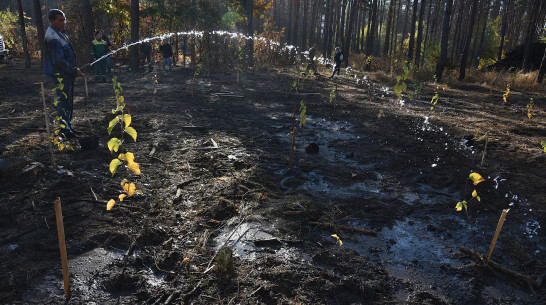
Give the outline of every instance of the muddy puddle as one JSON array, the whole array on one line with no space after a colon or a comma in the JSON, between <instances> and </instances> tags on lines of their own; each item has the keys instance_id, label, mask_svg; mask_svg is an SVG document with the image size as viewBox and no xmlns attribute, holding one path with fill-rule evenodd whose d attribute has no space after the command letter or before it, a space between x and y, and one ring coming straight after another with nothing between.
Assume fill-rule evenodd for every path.
<instances>
[{"instance_id":1,"label":"muddy puddle","mask_svg":"<svg viewBox=\"0 0 546 305\"><path fill-rule=\"evenodd\" d=\"M120 268L124 265L125 252L120 250L100 248L96 248L88 252L74 257L69 257L69 270L71 281L71 294L77 296L77 302L84 302L88 304L99 304L110 303L114 300L121 300L130 301L132 293L130 289L144 286L150 289L163 285L165 274L156 272L149 267L144 266L134 274L124 274ZM28 289L23 295L22 301L31 303L41 300L55 302L61 301L64 297L64 290L60 265L59 268L48 271L44 276L36 278L31 282ZM136 257L144 255L136 250L131 256ZM120 289L120 285L126 285L125 289ZM51 300L51 296L57 296L56 300Z\"/></svg>"}]
</instances>

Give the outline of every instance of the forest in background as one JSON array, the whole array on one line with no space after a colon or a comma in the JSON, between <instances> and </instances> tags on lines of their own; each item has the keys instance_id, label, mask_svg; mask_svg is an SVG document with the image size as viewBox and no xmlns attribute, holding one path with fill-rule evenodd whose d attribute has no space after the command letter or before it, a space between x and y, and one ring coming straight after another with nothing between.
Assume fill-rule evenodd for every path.
<instances>
[{"instance_id":1,"label":"forest in background","mask_svg":"<svg viewBox=\"0 0 546 305\"><path fill-rule=\"evenodd\" d=\"M195 0L189 1L87 0L45 1L35 0L27 2L19 0L1 2L0 31L12 55L26 59L29 66L31 57L38 57L44 30L48 25L46 14L50 8L58 7L67 14L67 29L82 65L89 57L89 44L97 29L103 29L110 38L114 48L148 37L166 33L192 30L203 31L223 30L264 37L272 41L295 46L300 52L317 43L319 54L331 59L334 47L339 46L344 54L344 65L363 70L381 70L388 73L399 70L408 62L412 63L421 78L428 80L440 80L444 77L464 79L469 71L495 66L509 71L513 79L528 72L523 82L528 83L531 78L541 83L546 67L546 0L265 0ZM288 64L294 60L282 61L281 49L251 41L240 41L222 49L208 34L196 40L176 35L172 41L178 55L191 55L194 61L204 60L198 54L208 53L209 61L204 65L234 67L239 65ZM132 66L138 62L138 46L127 52L133 55Z\"/></svg>"}]
</instances>

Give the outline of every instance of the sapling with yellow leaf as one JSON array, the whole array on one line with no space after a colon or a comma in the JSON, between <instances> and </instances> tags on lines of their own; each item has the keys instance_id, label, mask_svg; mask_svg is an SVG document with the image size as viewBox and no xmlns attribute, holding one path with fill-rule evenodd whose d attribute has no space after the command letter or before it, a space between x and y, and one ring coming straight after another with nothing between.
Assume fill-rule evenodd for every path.
<instances>
[{"instance_id":1,"label":"sapling with yellow leaf","mask_svg":"<svg viewBox=\"0 0 546 305\"><path fill-rule=\"evenodd\" d=\"M113 87L116 97L116 108L111 111L116 116L109 123L107 131L110 136L112 132L118 125L121 134L119 138L113 137L108 141L107 145L109 150L112 154L120 152L117 157L111 160L109 167L110 173L114 176L119 166L125 164L128 170L127 174L133 173L135 175L140 175L141 173L139 164L135 161L135 157L133 153L128 151L123 152L122 146L125 140L125 134L129 135L136 143L137 132L134 128L130 126L132 122L132 118L130 114L126 112L126 106L124 98L122 94L123 90L121 84L117 81L117 77L113 77ZM131 197L141 191L136 190L136 185L132 183L125 177L120 184L124 192L117 197L120 203L128 196ZM107 210L111 210L117 201L111 198L107 204Z\"/></svg>"},{"instance_id":2,"label":"sapling with yellow leaf","mask_svg":"<svg viewBox=\"0 0 546 305\"><path fill-rule=\"evenodd\" d=\"M481 202L481 199L477 192L475 187L471 194L472 198L466 202L466 193L468 185L468 181L472 181L473 185L476 186L480 183L486 180L478 173L472 172L466 181L465 186L463 201L458 202L455 208L458 211L462 211L464 207L464 209L470 226L470 230L472 235L474 250L476 250L476 245L474 233L472 223L469 216L468 211L468 204L474 200Z\"/></svg>"}]
</instances>

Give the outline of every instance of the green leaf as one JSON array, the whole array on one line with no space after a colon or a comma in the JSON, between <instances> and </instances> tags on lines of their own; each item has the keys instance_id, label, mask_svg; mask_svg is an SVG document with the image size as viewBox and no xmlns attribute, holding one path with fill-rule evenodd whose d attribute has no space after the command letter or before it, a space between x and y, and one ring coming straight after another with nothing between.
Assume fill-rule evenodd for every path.
<instances>
[{"instance_id":1,"label":"green leaf","mask_svg":"<svg viewBox=\"0 0 546 305\"><path fill-rule=\"evenodd\" d=\"M112 173L112 177L114 175L119 165L123 164L122 163L120 160L116 158L111 161L109 166L110 172Z\"/></svg>"},{"instance_id":2,"label":"green leaf","mask_svg":"<svg viewBox=\"0 0 546 305\"><path fill-rule=\"evenodd\" d=\"M137 133L137 132L134 128L130 127L128 127L123 130L130 135L136 143Z\"/></svg>"},{"instance_id":3,"label":"green leaf","mask_svg":"<svg viewBox=\"0 0 546 305\"><path fill-rule=\"evenodd\" d=\"M400 84L396 84L394 88L395 94L398 96L400 96L402 92L402 86Z\"/></svg>"},{"instance_id":4,"label":"green leaf","mask_svg":"<svg viewBox=\"0 0 546 305\"><path fill-rule=\"evenodd\" d=\"M456 208L457 211L461 211L464 206L465 210L467 209L467 202L465 201L461 201L463 202L458 202L455 208Z\"/></svg>"},{"instance_id":5,"label":"green leaf","mask_svg":"<svg viewBox=\"0 0 546 305\"><path fill-rule=\"evenodd\" d=\"M118 138L113 138L109 140L107 144L108 148L111 151L109 152L115 151L113 152L118 152L118 150L120 146L122 143Z\"/></svg>"},{"instance_id":6,"label":"green leaf","mask_svg":"<svg viewBox=\"0 0 546 305\"><path fill-rule=\"evenodd\" d=\"M109 126L107 130L108 132L108 134L110 134L113 128L118 124L120 119L119 116L116 116L114 119L109 122Z\"/></svg>"}]
</instances>

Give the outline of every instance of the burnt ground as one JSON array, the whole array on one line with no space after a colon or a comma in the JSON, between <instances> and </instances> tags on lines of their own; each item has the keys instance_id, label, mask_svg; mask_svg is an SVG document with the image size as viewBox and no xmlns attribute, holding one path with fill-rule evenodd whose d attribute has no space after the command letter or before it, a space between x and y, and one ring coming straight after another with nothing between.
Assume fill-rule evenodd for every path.
<instances>
[{"instance_id":1,"label":"burnt ground","mask_svg":"<svg viewBox=\"0 0 546 305\"><path fill-rule=\"evenodd\" d=\"M61 197L72 286L71 304L500 304L546 304L546 245L543 226L546 220L546 154L539 145L546 137L546 99L538 93L512 92L504 104L501 92L470 84L450 84L433 111L429 108L435 85L426 83L424 89L401 105L395 101L391 83L369 74L370 83L358 84L351 75L333 81L311 76L297 93L290 90L295 77L292 70L242 72L239 84L235 72L201 72L194 82L192 69L176 67L171 75L159 73L157 84L152 73L121 71L117 73L138 134L137 143L127 140L125 148L134 152L143 174L137 177L122 168L113 178L109 172L108 127L115 101L111 83L89 84L89 99L85 102L82 79L77 80L74 127L99 140L98 149L84 150L76 146L73 152L55 152L58 168L52 168L40 98L39 82L44 80L38 68L23 70L20 62L0 65L0 151L3 164L0 192L0 303L60 304L65 302L53 203ZM476 187L482 202L469 202L469 216L475 232L477 252L486 255L502 209L511 208L491 259L500 265L532 280L528 281L490 268L481 267L459 247L474 248L466 215L453 209L458 201L470 198L471 183L464 192L468 175L475 170L487 180ZM303 99L307 109L306 125L297 128L293 168L289 166L293 106ZM106 202L121 193L120 182L125 175L143 192L106 211ZM480 166L485 142L473 139L475 132L489 137L485 162ZM526 118L530 97L534 98L533 119ZM305 152L310 142L318 145L319 153ZM331 104L328 96L337 83L337 98ZM47 90L48 112L53 112L51 90ZM374 230L374 236L348 228ZM343 245L330 235L338 234Z\"/></svg>"}]
</instances>

